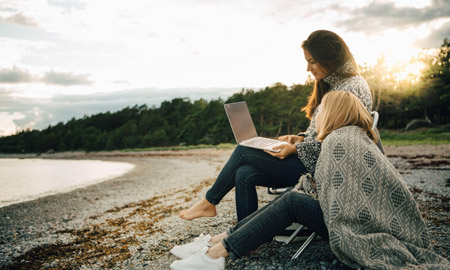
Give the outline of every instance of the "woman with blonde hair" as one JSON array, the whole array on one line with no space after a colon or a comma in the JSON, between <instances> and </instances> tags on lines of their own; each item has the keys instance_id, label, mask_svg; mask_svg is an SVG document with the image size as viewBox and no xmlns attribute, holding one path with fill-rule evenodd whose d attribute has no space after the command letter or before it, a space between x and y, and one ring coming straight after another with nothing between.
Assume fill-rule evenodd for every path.
<instances>
[{"instance_id":1,"label":"woman with blonde hair","mask_svg":"<svg viewBox=\"0 0 450 270\"><path fill-rule=\"evenodd\" d=\"M320 127L317 138L318 141L322 141L328 135L335 130L341 127L355 125L363 129L367 134L369 138L376 142L378 141L378 136L372 128L373 119L369 113L365 109L360 100L350 93L341 91L336 91L325 96L322 101L324 104L316 116L316 125Z\"/></svg>"},{"instance_id":2,"label":"woman with blonde hair","mask_svg":"<svg viewBox=\"0 0 450 270\"><path fill-rule=\"evenodd\" d=\"M295 188L281 195L267 205L248 216L227 231L212 237L208 242L200 239L189 244L174 247L170 252L183 259L171 263L171 268L177 270L210 269L225 269L225 257L239 258L266 242L271 241L273 237L292 223L297 222L306 226L329 241L332 251L340 261L352 268L383 269L449 269L449 263L445 258L433 252L424 221L418 207L401 176L375 144L376 136L372 128L372 118L356 96L347 92L337 91L326 94L316 117L317 137L322 143L322 149L316 167L315 175L302 176Z\"/></svg>"},{"instance_id":3,"label":"woman with blonde hair","mask_svg":"<svg viewBox=\"0 0 450 270\"><path fill-rule=\"evenodd\" d=\"M212 217L216 215L216 206L228 192L235 188L236 209L238 222L258 209L256 186L263 186L279 188L294 186L301 175L314 172L315 164L320 152L320 145L316 140L317 134L315 120L318 108L325 93L342 90L355 94L362 102L369 112L372 108L372 97L367 83L362 76L357 73L357 67L354 59L347 45L341 37L333 32L325 30L319 30L310 34L308 38L301 45L307 65L307 70L315 77L315 86L306 106L302 110L306 112L306 116L311 120L307 131L294 135L279 136L279 140L289 142L273 149L281 152L265 152L260 150L238 145L213 184L204 197L190 208L179 213L180 218L191 220L202 217Z\"/></svg>"}]
</instances>

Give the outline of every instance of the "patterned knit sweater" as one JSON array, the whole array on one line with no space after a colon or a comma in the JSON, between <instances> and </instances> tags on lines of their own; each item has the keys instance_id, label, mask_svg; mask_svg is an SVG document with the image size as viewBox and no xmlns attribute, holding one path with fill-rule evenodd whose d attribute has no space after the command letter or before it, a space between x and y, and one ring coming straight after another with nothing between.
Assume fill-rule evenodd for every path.
<instances>
[{"instance_id":1,"label":"patterned knit sweater","mask_svg":"<svg viewBox=\"0 0 450 270\"><path fill-rule=\"evenodd\" d=\"M322 80L330 85L329 92L334 91L346 91L352 93L360 99L365 107L370 113L372 110L372 96L368 85L364 78L360 75L349 77L345 77L340 74L354 72L354 68L351 62L347 62L330 75ZM305 166L307 172L314 173L316 161L320 153L321 143L316 140L317 134L315 121L319 106L314 111L309 127L304 134L305 136L303 143L297 143L296 146L299 158Z\"/></svg>"},{"instance_id":2,"label":"patterned knit sweater","mask_svg":"<svg viewBox=\"0 0 450 270\"><path fill-rule=\"evenodd\" d=\"M387 158L361 128L354 126L347 126L336 130L327 136L322 143L322 151L318 160L314 177L317 185L318 196L324 219L329 235L331 249L339 260L349 266L355 268L390 270L399 269L450 269L450 264L446 259L433 252L426 226L415 201L398 171L394 168Z\"/></svg>"}]
</instances>

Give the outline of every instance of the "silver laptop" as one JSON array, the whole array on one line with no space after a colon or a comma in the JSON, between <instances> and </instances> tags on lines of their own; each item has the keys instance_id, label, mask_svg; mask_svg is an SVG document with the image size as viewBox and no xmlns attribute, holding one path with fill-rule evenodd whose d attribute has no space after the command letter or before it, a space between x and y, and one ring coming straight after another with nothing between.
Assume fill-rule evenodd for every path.
<instances>
[{"instance_id":1,"label":"silver laptop","mask_svg":"<svg viewBox=\"0 0 450 270\"><path fill-rule=\"evenodd\" d=\"M273 150L273 147L283 144L288 143L281 141L262 137L258 137L257 133L246 103L245 101L241 102L231 103L224 105L225 110L229 120L233 133L238 144L241 145L258 149L266 150L274 152L278 152L281 150Z\"/></svg>"}]
</instances>

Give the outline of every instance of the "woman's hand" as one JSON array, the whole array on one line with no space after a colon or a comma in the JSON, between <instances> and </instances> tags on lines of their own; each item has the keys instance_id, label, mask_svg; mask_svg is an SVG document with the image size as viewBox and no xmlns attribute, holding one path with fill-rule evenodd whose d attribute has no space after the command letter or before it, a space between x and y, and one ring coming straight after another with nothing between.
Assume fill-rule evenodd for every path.
<instances>
[{"instance_id":1,"label":"woman's hand","mask_svg":"<svg viewBox=\"0 0 450 270\"><path fill-rule=\"evenodd\" d=\"M286 135L278 137L278 140L287 142L293 144L303 142L304 138L303 136L291 135Z\"/></svg>"},{"instance_id":2,"label":"woman's hand","mask_svg":"<svg viewBox=\"0 0 450 270\"><path fill-rule=\"evenodd\" d=\"M297 151L296 146L293 144L281 144L281 145L273 147L273 150L277 150L279 149L282 151L278 152L273 152L266 150L264 151L267 153L273 156L278 158L283 159Z\"/></svg>"}]
</instances>

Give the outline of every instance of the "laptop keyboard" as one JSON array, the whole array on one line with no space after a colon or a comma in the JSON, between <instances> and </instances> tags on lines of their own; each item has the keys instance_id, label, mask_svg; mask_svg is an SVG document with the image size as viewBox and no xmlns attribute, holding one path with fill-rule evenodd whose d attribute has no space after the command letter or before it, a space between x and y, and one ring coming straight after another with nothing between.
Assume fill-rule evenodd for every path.
<instances>
[{"instance_id":1,"label":"laptop keyboard","mask_svg":"<svg viewBox=\"0 0 450 270\"><path fill-rule=\"evenodd\" d=\"M244 141L240 144L248 145L246 146L260 147L262 148L267 146L272 145L276 143L280 143L280 141L272 139L261 137L256 137Z\"/></svg>"}]
</instances>

